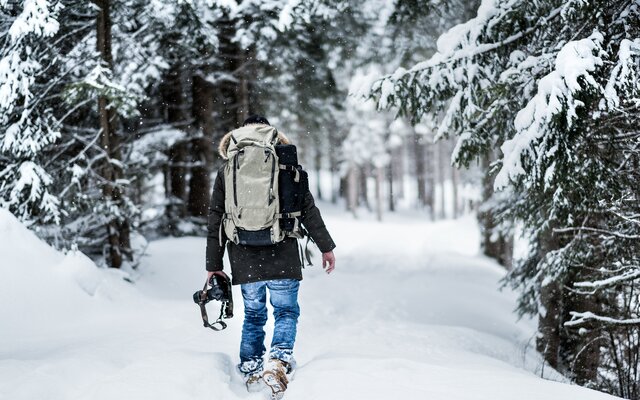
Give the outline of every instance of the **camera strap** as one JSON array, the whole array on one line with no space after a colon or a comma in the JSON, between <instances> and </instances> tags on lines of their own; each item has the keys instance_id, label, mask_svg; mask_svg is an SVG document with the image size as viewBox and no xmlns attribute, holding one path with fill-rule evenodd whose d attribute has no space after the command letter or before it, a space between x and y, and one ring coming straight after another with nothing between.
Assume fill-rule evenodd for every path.
<instances>
[{"instance_id":1,"label":"camera strap","mask_svg":"<svg viewBox=\"0 0 640 400\"><path fill-rule=\"evenodd\" d=\"M206 304L207 295L208 287L208 282L206 282L200 295L200 301L198 304L200 308L202 318L204 327L210 328L215 331L221 331L227 328L227 324L222 320L224 315L224 311L226 306L226 302L223 302L221 306L220 314L217 320L212 324L209 323L205 304Z\"/></svg>"}]
</instances>

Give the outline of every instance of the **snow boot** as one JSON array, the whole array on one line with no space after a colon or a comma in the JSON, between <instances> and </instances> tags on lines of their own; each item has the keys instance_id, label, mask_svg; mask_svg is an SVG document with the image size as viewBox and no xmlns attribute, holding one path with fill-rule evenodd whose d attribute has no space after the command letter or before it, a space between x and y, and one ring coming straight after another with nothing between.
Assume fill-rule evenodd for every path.
<instances>
[{"instance_id":1,"label":"snow boot","mask_svg":"<svg viewBox=\"0 0 640 400\"><path fill-rule=\"evenodd\" d=\"M257 372L259 373L255 373L243 376L244 382L246 386L248 392L260 392L264 387L264 383L262 379L262 372Z\"/></svg>"},{"instance_id":2,"label":"snow boot","mask_svg":"<svg viewBox=\"0 0 640 400\"><path fill-rule=\"evenodd\" d=\"M264 383L271 391L270 396L271 400L278 400L282 399L289 383L288 374L292 372L289 367L289 364L281 360L275 359L269 359L262 374L262 379Z\"/></svg>"},{"instance_id":3,"label":"snow boot","mask_svg":"<svg viewBox=\"0 0 640 400\"><path fill-rule=\"evenodd\" d=\"M257 392L262 390L264 386L262 381L263 361L262 359L256 359L243 362L236 366L236 370L244 382L246 387L249 392Z\"/></svg>"}]
</instances>

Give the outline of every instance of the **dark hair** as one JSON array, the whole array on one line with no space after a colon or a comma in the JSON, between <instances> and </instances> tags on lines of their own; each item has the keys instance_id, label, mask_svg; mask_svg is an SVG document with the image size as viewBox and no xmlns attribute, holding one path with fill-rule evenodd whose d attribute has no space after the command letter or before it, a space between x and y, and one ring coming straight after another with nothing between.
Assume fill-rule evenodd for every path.
<instances>
[{"instance_id":1,"label":"dark hair","mask_svg":"<svg viewBox=\"0 0 640 400\"><path fill-rule=\"evenodd\" d=\"M243 122L243 126L245 126L249 124L261 124L270 125L269 121L263 116L259 115L251 115Z\"/></svg>"}]
</instances>

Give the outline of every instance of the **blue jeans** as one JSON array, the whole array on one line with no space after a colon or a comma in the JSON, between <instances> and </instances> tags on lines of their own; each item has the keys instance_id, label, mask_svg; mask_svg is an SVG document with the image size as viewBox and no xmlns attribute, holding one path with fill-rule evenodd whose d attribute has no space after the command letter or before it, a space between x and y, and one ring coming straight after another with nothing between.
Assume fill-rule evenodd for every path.
<instances>
[{"instance_id":1,"label":"blue jeans","mask_svg":"<svg viewBox=\"0 0 640 400\"><path fill-rule=\"evenodd\" d=\"M266 351L264 343L265 334L264 327L267 320L266 295L266 288L270 290L270 301L273 308L275 323L269 358L282 360L292 367L296 364L293 358L293 350L297 329L297 322L300 312L297 298L299 287L299 281L292 279L283 279L258 282L240 285L244 303L245 313L240 350L240 363L238 367L242 373L247 374L261 371L263 366L263 357Z\"/></svg>"}]
</instances>

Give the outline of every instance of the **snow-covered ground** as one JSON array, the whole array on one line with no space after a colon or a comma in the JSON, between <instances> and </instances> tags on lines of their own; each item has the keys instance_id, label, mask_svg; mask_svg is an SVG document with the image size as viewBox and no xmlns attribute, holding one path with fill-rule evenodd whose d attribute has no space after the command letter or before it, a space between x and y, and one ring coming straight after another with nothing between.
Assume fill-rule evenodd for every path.
<instances>
[{"instance_id":1,"label":"snow-covered ground","mask_svg":"<svg viewBox=\"0 0 640 400\"><path fill-rule=\"evenodd\" d=\"M473 217L431 224L418 214L409 212L387 217L385 223L377 223L363 214L358 222L330 205L322 205L327 224L337 243L337 271L329 277L321 271L316 250L316 266L306 268L300 298L302 313L296 350L299 368L285 399L427 399L431 400L474 399L508 400L517 399L604 399L613 397L572 385L539 378L542 362L532 349L534 325L529 320L515 321L513 292L497 290L503 271L491 261L478 256L478 234ZM262 394L248 394L234 372L242 320L241 294L235 287L236 315L226 331L216 333L202 327L199 312L190 295L204 283L204 238L163 239L149 244L149 254L138 271L128 275L119 271L98 270L82 254L61 255L43 244L4 210L0 212L0 399L5 400L99 400L262 399ZM212 304L209 311L212 316L218 312ZM554 377L548 367L544 375Z\"/></svg>"}]
</instances>

